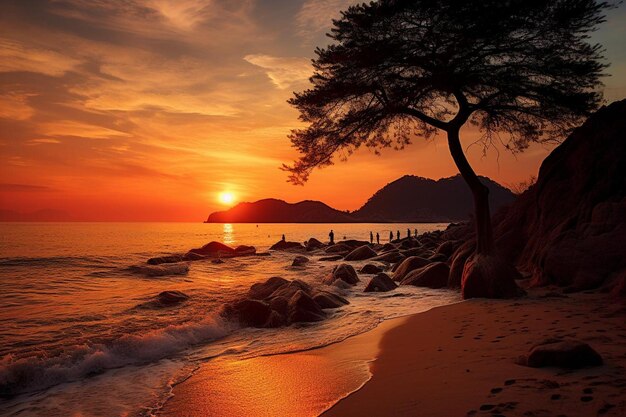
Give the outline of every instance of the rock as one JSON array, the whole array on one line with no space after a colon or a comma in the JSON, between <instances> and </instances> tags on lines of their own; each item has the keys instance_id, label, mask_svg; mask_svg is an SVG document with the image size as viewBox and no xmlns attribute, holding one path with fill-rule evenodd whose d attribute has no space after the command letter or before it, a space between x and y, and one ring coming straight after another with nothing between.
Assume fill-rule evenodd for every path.
<instances>
[{"instance_id":1,"label":"rock","mask_svg":"<svg viewBox=\"0 0 626 417\"><path fill-rule=\"evenodd\" d=\"M426 287L436 289L446 287L448 282L449 268L444 262L436 262L419 269L414 270L405 276L401 283L403 285L412 285L420 287Z\"/></svg>"},{"instance_id":2,"label":"rock","mask_svg":"<svg viewBox=\"0 0 626 417\"><path fill-rule=\"evenodd\" d=\"M280 296L290 299L296 292L301 291L307 294L312 294L312 287L308 284L303 281L297 279L292 281L287 284L281 286L274 291L270 296L271 298L275 297Z\"/></svg>"},{"instance_id":3,"label":"rock","mask_svg":"<svg viewBox=\"0 0 626 417\"><path fill-rule=\"evenodd\" d=\"M172 305L179 304L189 299L189 296L182 292L174 290L164 291L158 294L157 299L159 303L166 305Z\"/></svg>"},{"instance_id":4,"label":"rock","mask_svg":"<svg viewBox=\"0 0 626 417\"><path fill-rule=\"evenodd\" d=\"M195 261L199 260L206 259L206 256L201 255L196 253L191 252L187 252L183 257L184 260L187 261Z\"/></svg>"},{"instance_id":5,"label":"rock","mask_svg":"<svg viewBox=\"0 0 626 417\"><path fill-rule=\"evenodd\" d=\"M225 261L219 258L217 259L213 259L212 258L211 263L216 264L221 264L225 263Z\"/></svg>"},{"instance_id":6,"label":"rock","mask_svg":"<svg viewBox=\"0 0 626 417\"><path fill-rule=\"evenodd\" d=\"M172 275L186 275L189 270L189 266L186 262L177 263L156 265L143 265L133 266L128 269L132 272L142 274L149 277L156 277Z\"/></svg>"},{"instance_id":7,"label":"rock","mask_svg":"<svg viewBox=\"0 0 626 417\"><path fill-rule=\"evenodd\" d=\"M586 343L576 340L550 340L533 347L525 359L525 365L535 368L546 367L556 367L570 369L577 369L585 367L600 366L603 364L603 359L597 352Z\"/></svg>"},{"instance_id":8,"label":"rock","mask_svg":"<svg viewBox=\"0 0 626 417\"><path fill-rule=\"evenodd\" d=\"M268 297L279 288L289 284L289 281L281 277L271 277L263 283L256 283L251 286L248 292L248 296L249 298L262 300Z\"/></svg>"},{"instance_id":9,"label":"rock","mask_svg":"<svg viewBox=\"0 0 626 417\"><path fill-rule=\"evenodd\" d=\"M277 296L269 299L269 304L271 309L279 313L284 317L286 317L288 313L288 309L289 299L283 296Z\"/></svg>"},{"instance_id":10,"label":"rock","mask_svg":"<svg viewBox=\"0 0 626 417\"><path fill-rule=\"evenodd\" d=\"M271 256L271 253L267 252L259 252L255 253L255 257L256 256L264 257Z\"/></svg>"},{"instance_id":11,"label":"rock","mask_svg":"<svg viewBox=\"0 0 626 417\"><path fill-rule=\"evenodd\" d=\"M381 251L386 252L393 250L396 250L397 248L394 244L390 243L387 243L383 245Z\"/></svg>"},{"instance_id":12,"label":"rock","mask_svg":"<svg viewBox=\"0 0 626 417\"><path fill-rule=\"evenodd\" d=\"M276 328L284 326L288 324L286 319L285 316L278 312L274 310L272 310L269 316L266 321L263 325L262 327L265 328Z\"/></svg>"},{"instance_id":13,"label":"rock","mask_svg":"<svg viewBox=\"0 0 626 417\"><path fill-rule=\"evenodd\" d=\"M320 261L334 261L343 259L343 256L341 255L335 255L331 256L328 256L319 258Z\"/></svg>"},{"instance_id":14,"label":"rock","mask_svg":"<svg viewBox=\"0 0 626 417\"><path fill-rule=\"evenodd\" d=\"M393 252L388 252L369 259L372 261L377 261L394 263L405 259L405 256L403 255L398 251L391 251Z\"/></svg>"},{"instance_id":15,"label":"rock","mask_svg":"<svg viewBox=\"0 0 626 417\"><path fill-rule=\"evenodd\" d=\"M191 249L188 254L200 255L204 257L210 257L231 256L235 254L235 249L232 248L220 242L213 241L208 243L200 248Z\"/></svg>"},{"instance_id":16,"label":"rock","mask_svg":"<svg viewBox=\"0 0 626 417\"><path fill-rule=\"evenodd\" d=\"M151 258L147 260L147 263L151 265L157 265L165 263L173 263L182 262L183 260L183 256L179 255L170 255L168 256L164 256Z\"/></svg>"},{"instance_id":17,"label":"rock","mask_svg":"<svg viewBox=\"0 0 626 417\"><path fill-rule=\"evenodd\" d=\"M439 245L435 251L435 253L439 254L443 254L446 258L446 259L450 257L463 242L459 241L451 240L447 241L445 241Z\"/></svg>"},{"instance_id":18,"label":"rock","mask_svg":"<svg viewBox=\"0 0 626 417\"><path fill-rule=\"evenodd\" d=\"M340 279L336 280L332 283L332 286L337 288L341 290L348 290L352 288L352 285Z\"/></svg>"},{"instance_id":19,"label":"rock","mask_svg":"<svg viewBox=\"0 0 626 417\"><path fill-rule=\"evenodd\" d=\"M292 266L298 267L303 266L307 263L309 262L309 258L300 255L295 257L292 263Z\"/></svg>"},{"instance_id":20,"label":"rock","mask_svg":"<svg viewBox=\"0 0 626 417\"><path fill-rule=\"evenodd\" d=\"M364 292L385 292L393 290L397 288L397 284L385 273L379 273L371 279L364 290Z\"/></svg>"},{"instance_id":21,"label":"rock","mask_svg":"<svg viewBox=\"0 0 626 417\"><path fill-rule=\"evenodd\" d=\"M361 268L359 272L363 274L375 274L379 273L383 271L383 268L377 265L371 264L367 264Z\"/></svg>"},{"instance_id":22,"label":"rock","mask_svg":"<svg viewBox=\"0 0 626 417\"><path fill-rule=\"evenodd\" d=\"M395 270L393 276L393 281L401 281L405 278L407 274L414 270L421 268L433 262L421 257L415 256L411 256L411 257L404 259Z\"/></svg>"},{"instance_id":23,"label":"rock","mask_svg":"<svg viewBox=\"0 0 626 417\"><path fill-rule=\"evenodd\" d=\"M445 255L440 253L436 253L426 258L433 262L446 262L448 259L449 258Z\"/></svg>"},{"instance_id":24,"label":"rock","mask_svg":"<svg viewBox=\"0 0 626 417\"><path fill-rule=\"evenodd\" d=\"M256 248L252 246L242 245L235 247L235 254L238 256L247 256L256 254Z\"/></svg>"},{"instance_id":25,"label":"rock","mask_svg":"<svg viewBox=\"0 0 626 417\"><path fill-rule=\"evenodd\" d=\"M330 275L323 279L323 283L329 285L333 284L337 280L341 280L351 285L354 285L359 282L358 276L355 270L351 265L345 264L340 264L334 268Z\"/></svg>"},{"instance_id":26,"label":"rock","mask_svg":"<svg viewBox=\"0 0 626 417\"><path fill-rule=\"evenodd\" d=\"M327 247L325 250L326 253L347 253L351 251L351 247L347 245L342 243L338 243Z\"/></svg>"},{"instance_id":27,"label":"rock","mask_svg":"<svg viewBox=\"0 0 626 417\"><path fill-rule=\"evenodd\" d=\"M475 251L475 242L473 238L471 238L460 246L451 257L451 262L450 273L448 283L448 288L460 288L462 283L462 277L465 264L467 260Z\"/></svg>"},{"instance_id":28,"label":"rock","mask_svg":"<svg viewBox=\"0 0 626 417\"><path fill-rule=\"evenodd\" d=\"M347 239L349 240L343 240L337 243L348 246L351 250L354 249L358 248L365 245L369 245L371 244L367 241L363 241L351 239Z\"/></svg>"},{"instance_id":29,"label":"rock","mask_svg":"<svg viewBox=\"0 0 626 417\"><path fill-rule=\"evenodd\" d=\"M325 318L325 314L318 304L307 294L301 290L298 291L290 298L288 306L288 319L290 323L301 322L314 322L323 320Z\"/></svg>"},{"instance_id":30,"label":"rock","mask_svg":"<svg viewBox=\"0 0 626 417\"><path fill-rule=\"evenodd\" d=\"M326 245L320 241L314 238L310 238L306 243L305 247L307 251L311 251L317 249L323 248Z\"/></svg>"},{"instance_id":31,"label":"rock","mask_svg":"<svg viewBox=\"0 0 626 417\"><path fill-rule=\"evenodd\" d=\"M519 288L514 280L523 279L519 272L507 261L501 257L496 255L487 255L473 254L465 263L462 281L462 296L464 299L473 298L514 298L523 295L524 291Z\"/></svg>"},{"instance_id":32,"label":"rock","mask_svg":"<svg viewBox=\"0 0 626 417\"><path fill-rule=\"evenodd\" d=\"M272 311L267 303L259 300L251 300L245 299L232 304L227 309L227 317L236 317L241 325L246 326L259 327L263 327L268 320Z\"/></svg>"},{"instance_id":33,"label":"rock","mask_svg":"<svg viewBox=\"0 0 626 417\"><path fill-rule=\"evenodd\" d=\"M364 245L355 249L345 256L344 260L348 261L352 261L363 260L371 258L377 256L377 253L368 245Z\"/></svg>"},{"instance_id":34,"label":"rock","mask_svg":"<svg viewBox=\"0 0 626 417\"><path fill-rule=\"evenodd\" d=\"M280 240L276 243L270 247L270 250L283 250L281 251L289 250L293 250L304 249L304 246L298 242L292 242Z\"/></svg>"},{"instance_id":35,"label":"rock","mask_svg":"<svg viewBox=\"0 0 626 417\"><path fill-rule=\"evenodd\" d=\"M330 309L339 307L350 303L346 299L338 295L328 292L324 291L320 291L313 296L313 300L323 309L330 308Z\"/></svg>"},{"instance_id":36,"label":"rock","mask_svg":"<svg viewBox=\"0 0 626 417\"><path fill-rule=\"evenodd\" d=\"M415 247L410 249L400 250L401 254L407 257L414 256L422 256L426 250L424 248L420 247Z\"/></svg>"}]
</instances>

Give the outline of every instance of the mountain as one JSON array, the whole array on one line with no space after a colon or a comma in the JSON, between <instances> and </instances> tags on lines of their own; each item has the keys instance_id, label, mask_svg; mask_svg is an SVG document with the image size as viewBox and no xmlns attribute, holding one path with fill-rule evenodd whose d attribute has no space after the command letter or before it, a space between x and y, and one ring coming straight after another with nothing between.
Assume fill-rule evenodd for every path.
<instances>
[{"instance_id":1,"label":"mountain","mask_svg":"<svg viewBox=\"0 0 626 417\"><path fill-rule=\"evenodd\" d=\"M363 222L448 222L468 219L473 211L473 200L470 192L462 177L458 176L436 180L413 176L405 176L387 185L377 192L357 211L350 213L339 211L319 201L304 201L293 204L278 199L266 199L251 203L241 203L229 210L212 213L207 219L206 223L340 223ZM480 177L483 182L489 188L492 213L504 205L511 203L515 198L512 192L486 177Z\"/></svg>"},{"instance_id":2,"label":"mountain","mask_svg":"<svg viewBox=\"0 0 626 417\"><path fill-rule=\"evenodd\" d=\"M376 221L407 222L438 222L455 221L468 219L473 212L473 201L471 193L467 185L460 175L436 180L408 175L388 184L373 195L360 209L353 213L354 217ZM493 215L499 208L514 201L515 197L511 191L486 177L478 177L489 189L490 208Z\"/></svg>"},{"instance_id":3,"label":"mountain","mask_svg":"<svg viewBox=\"0 0 626 417\"><path fill-rule=\"evenodd\" d=\"M216 212L212 213L208 218L206 223L347 223L356 221L352 216L347 213L334 209L323 203L318 201L304 201L293 204L277 199L264 199L253 203L243 202L228 210Z\"/></svg>"}]
</instances>

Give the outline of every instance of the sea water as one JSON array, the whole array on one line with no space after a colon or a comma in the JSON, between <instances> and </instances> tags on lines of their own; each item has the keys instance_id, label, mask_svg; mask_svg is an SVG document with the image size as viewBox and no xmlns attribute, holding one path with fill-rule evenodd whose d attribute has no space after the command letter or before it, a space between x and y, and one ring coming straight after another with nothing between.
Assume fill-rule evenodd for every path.
<instances>
[{"instance_id":1,"label":"sea water","mask_svg":"<svg viewBox=\"0 0 626 417\"><path fill-rule=\"evenodd\" d=\"M363 293L367 278L344 294L351 304L336 310L329 310L329 319L319 323L275 329L243 329L219 315L222 305L243 296L252 284L274 276L303 280L317 287L336 263L320 261L318 255L304 268L291 267L294 253L274 252L269 256L231 258L220 264L203 261L192 262L186 274L153 277L137 271L150 257L185 252L213 240L232 246L251 245L264 252L284 234L289 241L303 242L312 236L325 242L332 228L336 240L347 239L369 240L369 231L380 234L382 244L398 229L404 237L408 229L420 233L446 228L446 224L258 224L144 223L0 223L0 416L148 416L157 414L175 384L189 377L198 366L217 357L247 358L309 349L340 341L373 328L383 320L422 311L459 300L457 293L403 286L390 293ZM190 296L189 300L177 306L160 307L151 302L159 292L176 289ZM368 261L352 262L357 269Z\"/></svg>"}]
</instances>

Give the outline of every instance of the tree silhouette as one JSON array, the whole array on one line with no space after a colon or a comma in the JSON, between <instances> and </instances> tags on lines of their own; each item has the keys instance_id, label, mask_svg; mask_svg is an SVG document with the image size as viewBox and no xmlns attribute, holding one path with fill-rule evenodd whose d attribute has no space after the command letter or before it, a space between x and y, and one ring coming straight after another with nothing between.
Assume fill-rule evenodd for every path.
<instances>
[{"instance_id":1,"label":"tree silhouette","mask_svg":"<svg viewBox=\"0 0 626 417\"><path fill-rule=\"evenodd\" d=\"M465 157L460 140L460 128L469 122L480 129L485 146L498 139L512 152L523 151L530 143L559 140L600 104L602 97L598 90L604 67L601 46L589 44L589 35L604 19L603 12L610 4L593 0L480 0L381 0L350 7L334 22L329 36L334 42L326 48L316 48L311 88L296 94L288 101L300 111L300 119L308 124L306 128L292 131L290 139L302 156L291 166L285 166L293 183L305 183L313 168L333 164L333 155L341 151L348 155L362 145L378 150L388 147L404 148L415 137L429 138L439 131L446 134L451 156L474 196L477 254L494 256L494 250L487 189L480 181Z\"/></svg>"}]
</instances>

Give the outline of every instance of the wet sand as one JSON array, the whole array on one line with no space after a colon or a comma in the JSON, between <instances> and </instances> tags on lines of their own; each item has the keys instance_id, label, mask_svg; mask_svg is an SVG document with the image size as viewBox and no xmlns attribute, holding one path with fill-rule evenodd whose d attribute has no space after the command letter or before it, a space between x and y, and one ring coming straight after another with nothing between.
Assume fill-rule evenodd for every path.
<instances>
[{"instance_id":1,"label":"wet sand","mask_svg":"<svg viewBox=\"0 0 626 417\"><path fill-rule=\"evenodd\" d=\"M565 298L545 297L546 289L519 300L472 300L435 309L404 318L387 321L374 330L331 346L305 352L257 358L230 363L217 361L204 365L195 376L174 388L174 396L164 407L163 416L221 416L262 415L301 416L317 415L349 392L354 392L330 408L324 416L569 416L626 416L626 307L623 302L608 302L607 295L579 294ZM554 368L529 368L516 364L516 359L534 345L548 338L572 338L587 342L603 356L605 366L570 371ZM231 367L227 378L215 379L211 366Z\"/></svg>"}]
</instances>

